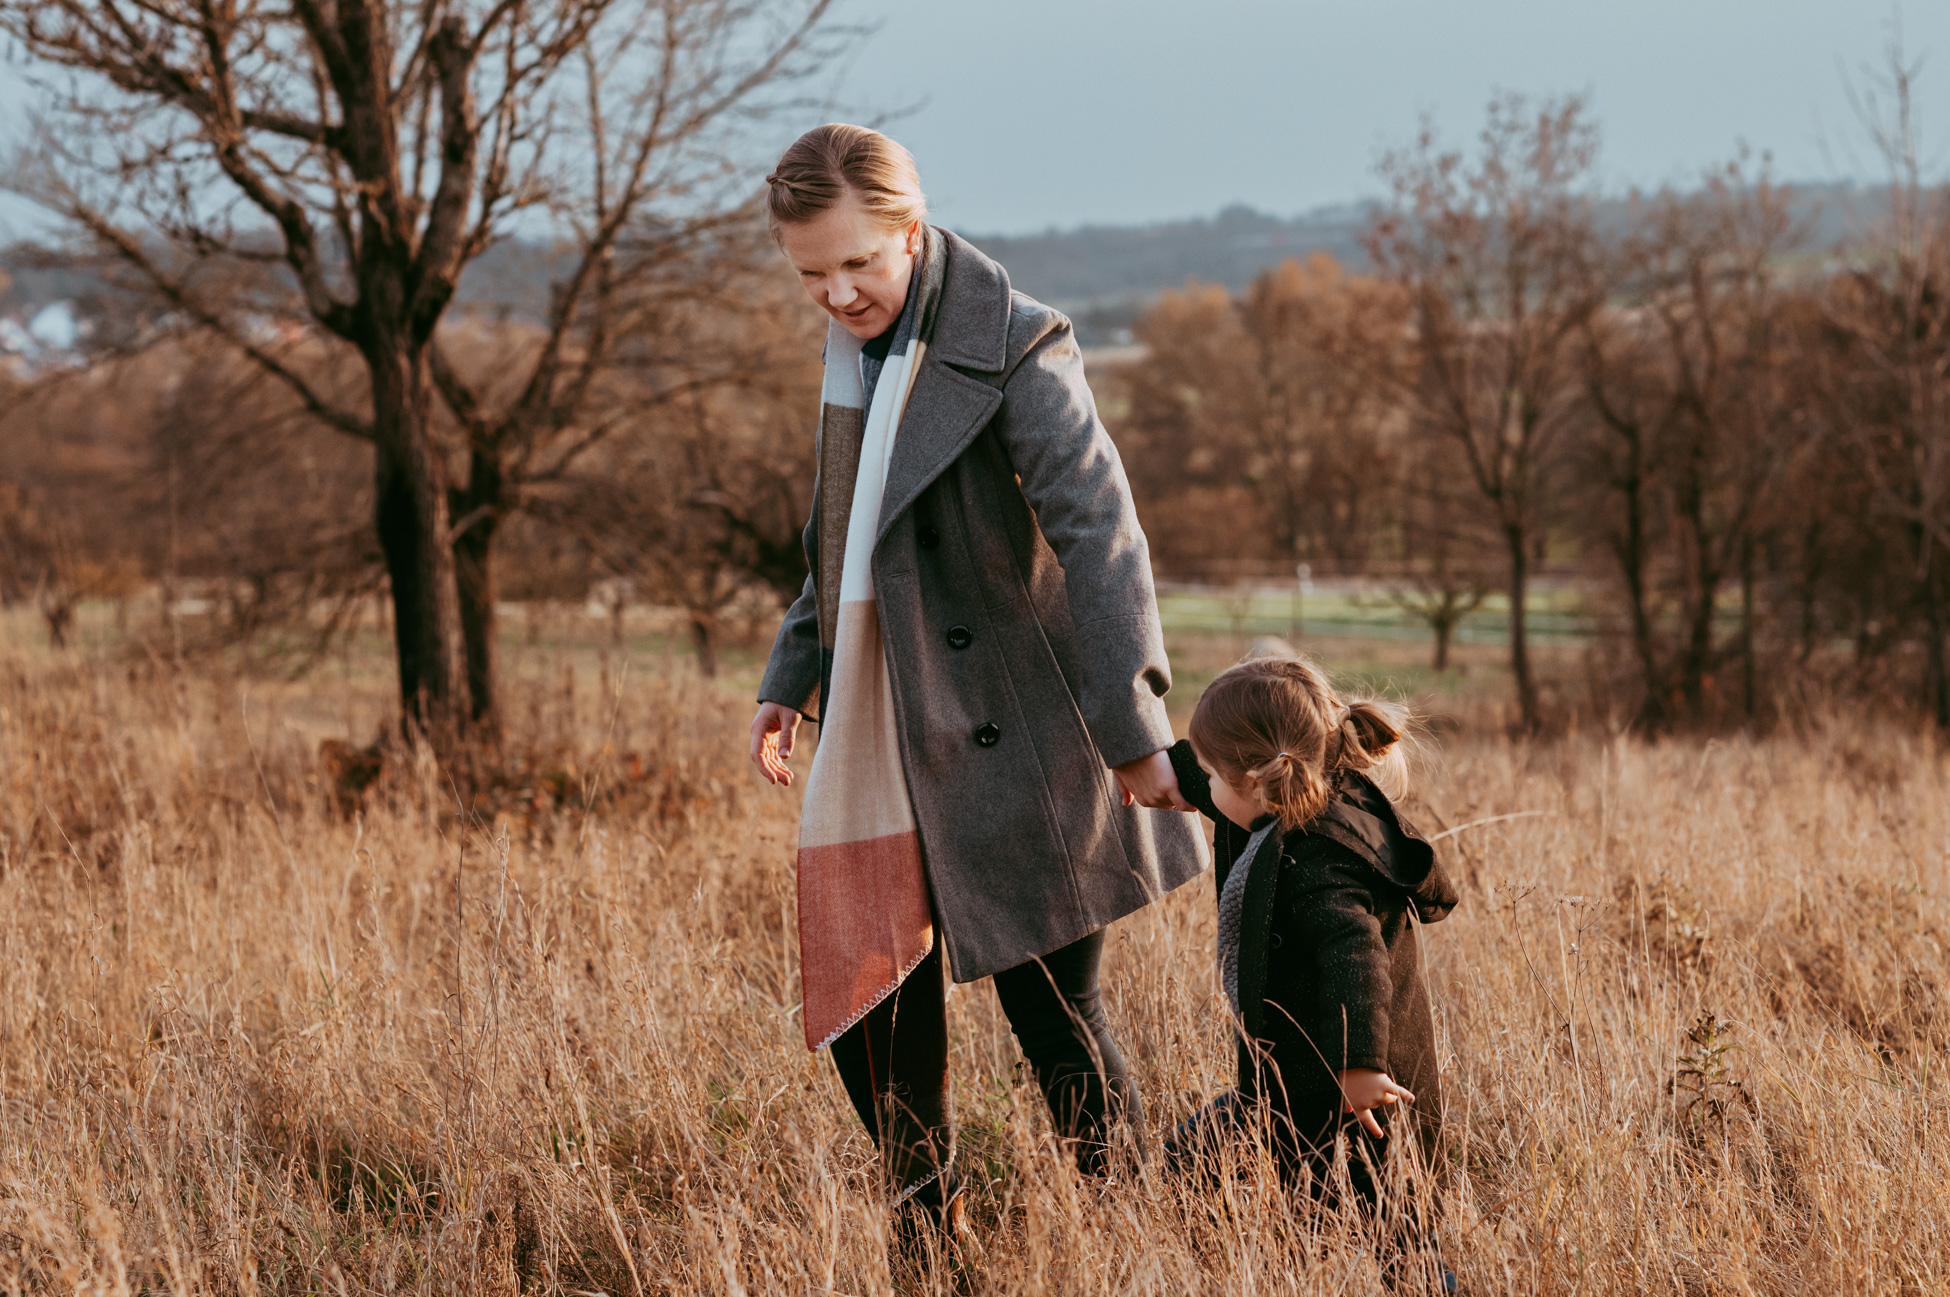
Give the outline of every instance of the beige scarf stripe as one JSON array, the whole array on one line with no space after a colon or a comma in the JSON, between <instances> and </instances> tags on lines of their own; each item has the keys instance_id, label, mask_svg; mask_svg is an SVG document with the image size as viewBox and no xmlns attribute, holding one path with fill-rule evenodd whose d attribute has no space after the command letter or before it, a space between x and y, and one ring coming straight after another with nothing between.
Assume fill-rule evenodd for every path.
<instances>
[{"instance_id":1,"label":"beige scarf stripe","mask_svg":"<svg viewBox=\"0 0 1950 1297\"><path fill-rule=\"evenodd\" d=\"M900 738L872 576L872 553L879 530L881 502L902 414L925 351L924 339L909 336L885 360L869 410L861 410L860 342L834 323L829 329L820 436L820 570L817 575L822 647L834 653L829 690L823 694L819 744L807 783L800 832L798 876L804 1031L809 1049L828 1045L892 992L933 947L934 934L919 838L901 759Z\"/></svg>"}]
</instances>

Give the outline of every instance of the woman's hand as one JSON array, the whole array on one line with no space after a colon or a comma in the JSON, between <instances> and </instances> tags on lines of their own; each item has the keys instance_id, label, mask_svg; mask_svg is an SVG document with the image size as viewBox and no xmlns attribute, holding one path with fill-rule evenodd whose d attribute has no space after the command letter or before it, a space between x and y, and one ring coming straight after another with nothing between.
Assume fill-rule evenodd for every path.
<instances>
[{"instance_id":1,"label":"woman's hand","mask_svg":"<svg viewBox=\"0 0 1950 1297\"><path fill-rule=\"evenodd\" d=\"M1112 769L1123 794L1123 804L1127 806L1134 802L1156 809L1173 809L1192 813L1195 809L1183 798L1167 750L1161 750L1143 758Z\"/></svg>"},{"instance_id":2,"label":"woman's hand","mask_svg":"<svg viewBox=\"0 0 1950 1297\"><path fill-rule=\"evenodd\" d=\"M1339 1072L1338 1079L1344 1098L1344 1112L1354 1113L1362 1126L1375 1136L1385 1138L1386 1133L1372 1113L1378 1106L1415 1102L1414 1094L1391 1079L1386 1073L1370 1069L1349 1069Z\"/></svg>"},{"instance_id":3,"label":"woman's hand","mask_svg":"<svg viewBox=\"0 0 1950 1297\"><path fill-rule=\"evenodd\" d=\"M792 755L796 731L801 719L797 711L773 702L761 702L751 726L751 759L769 781L777 785L790 786L794 777L786 763Z\"/></svg>"}]
</instances>

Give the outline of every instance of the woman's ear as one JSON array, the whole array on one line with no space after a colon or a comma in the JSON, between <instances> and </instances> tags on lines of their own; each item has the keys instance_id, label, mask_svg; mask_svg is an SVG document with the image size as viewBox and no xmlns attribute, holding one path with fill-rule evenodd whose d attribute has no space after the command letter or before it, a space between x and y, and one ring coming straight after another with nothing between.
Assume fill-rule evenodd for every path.
<instances>
[{"instance_id":1,"label":"woman's ear","mask_svg":"<svg viewBox=\"0 0 1950 1297\"><path fill-rule=\"evenodd\" d=\"M908 255L917 255L920 249L922 220L917 219L908 226L905 236L906 251Z\"/></svg>"}]
</instances>

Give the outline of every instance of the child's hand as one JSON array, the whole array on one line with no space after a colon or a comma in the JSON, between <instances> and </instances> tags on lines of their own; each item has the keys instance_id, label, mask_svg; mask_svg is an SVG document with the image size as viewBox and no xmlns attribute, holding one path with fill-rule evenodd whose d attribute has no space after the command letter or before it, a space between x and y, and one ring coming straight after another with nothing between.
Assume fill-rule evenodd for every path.
<instances>
[{"instance_id":1,"label":"child's hand","mask_svg":"<svg viewBox=\"0 0 1950 1297\"><path fill-rule=\"evenodd\" d=\"M1396 1083L1386 1073L1370 1069L1348 1069L1339 1073L1338 1078L1345 1102L1344 1111L1354 1113L1361 1125L1376 1137L1385 1137L1385 1132L1373 1114L1373 1109L1385 1104L1414 1103L1415 1097L1413 1093Z\"/></svg>"}]
</instances>

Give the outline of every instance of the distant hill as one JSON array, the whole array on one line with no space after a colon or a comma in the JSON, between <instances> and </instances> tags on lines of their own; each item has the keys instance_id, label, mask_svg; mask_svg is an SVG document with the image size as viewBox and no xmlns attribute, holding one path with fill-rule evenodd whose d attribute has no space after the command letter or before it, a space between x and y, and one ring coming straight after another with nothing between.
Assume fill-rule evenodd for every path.
<instances>
[{"instance_id":1,"label":"distant hill","mask_svg":"<svg viewBox=\"0 0 1950 1297\"><path fill-rule=\"evenodd\" d=\"M1007 267L1015 287L1072 315L1085 345L1114 345L1128 340L1128 327L1158 293L1181 287L1190 278L1241 290L1260 272L1285 260L1324 251L1355 270L1371 268L1363 240L1376 205L1351 202L1284 219L1241 206L1227 207L1214 217L1146 226L1093 226L1021 236L985 236L957 231ZM1880 192L1831 184L1794 185L1796 217L1805 224L1810 247L1829 248L1860 231L1884 210ZM1629 216L1629 199L1602 202L1600 223L1621 226Z\"/></svg>"},{"instance_id":2,"label":"distant hill","mask_svg":"<svg viewBox=\"0 0 1950 1297\"><path fill-rule=\"evenodd\" d=\"M1227 207L1214 217L1137 227L1096 226L1024 236L965 236L1008 268L1013 284L1022 291L1072 313L1082 314L1144 302L1163 290L1181 287L1188 278L1242 288L1259 272L1286 259L1323 251L1354 267L1368 264L1361 240L1371 218L1372 204L1341 204L1289 219L1271 216L1244 206Z\"/></svg>"},{"instance_id":3,"label":"distant hill","mask_svg":"<svg viewBox=\"0 0 1950 1297\"><path fill-rule=\"evenodd\" d=\"M1286 219L1234 205L1211 217L1140 226L1092 226L1027 235L989 236L958 231L1006 266L1016 287L1071 314L1086 345L1115 345L1129 341L1129 326L1156 295L1193 279L1241 289L1257 274L1287 258L1326 252L1355 270L1369 267L1362 239L1372 217L1373 203L1346 203ZM511 241L496 245L462 278L460 302L537 315L549 301L549 280L562 269L560 253L540 244ZM94 270L84 266L52 268L20 249L0 249L0 270L12 272L12 291L0 293L0 317L24 326L43 308L61 300L75 303L82 317L101 314L112 297ZM1884 208L1879 191L1829 183L1795 186L1797 215L1805 222L1811 247L1827 248L1870 225ZM1601 205L1600 222L1623 224L1629 210L1628 201L1614 198Z\"/></svg>"}]
</instances>

